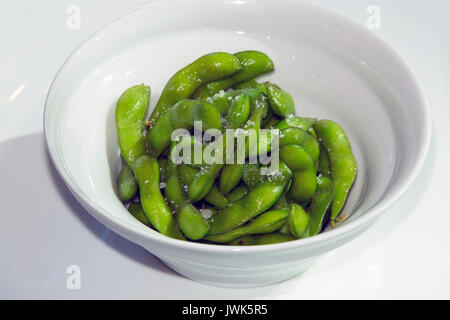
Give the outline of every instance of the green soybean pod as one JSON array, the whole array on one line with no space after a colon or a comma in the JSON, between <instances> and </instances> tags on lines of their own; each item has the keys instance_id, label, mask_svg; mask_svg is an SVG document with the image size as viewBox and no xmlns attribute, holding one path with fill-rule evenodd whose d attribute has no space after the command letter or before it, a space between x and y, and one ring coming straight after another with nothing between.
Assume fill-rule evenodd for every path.
<instances>
[{"instance_id":1,"label":"green soybean pod","mask_svg":"<svg viewBox=\"0 0 450 320\"><path fill-rule=\"evenodd\" d=\"M230 242L240 237L253 234L261 234L270 233L274 232L278 230L286 223L286 219L288 214L286 211L278 210L268 211L259 215L252 221L244 225L221 234L209 236L205 237L205 240L218 243L225 243Z\"/></svg>"},{"instance_id":2,"label":"green soybean pod","mask_svg":"<svg viewBox=\"0 0 450 320\"><path fill-rule=\"evenodd\" d=\"M320 146L320 151L318 163L318 171L319 175L326 177L331 178L331 172L329 160L328 155L326 151L323 147L324 146Z\"/></svg>"},{"instance_id":3,"label":"green soybean pod","mask_svg":"<svg viewBox=\"0 0 450 320\"><path fill-rule=\"evenodd\" d=\"M243 169L241 177L243 182L245 183L250 190L254 188L257 185L263 180L263 176L261 174L261 169L259 165L257 164L253 164L247 163L243 165Z\"/></svg>"},{"instance_id":4,"label":"green soybean pod","mask_svg":"<svg viewBox=\"0 0 450 320\"><path fill-rule=\"evenodd\" d=\"M318 185L317 190L314 196L308 209L309 217L310 215L309 235L312 236L317 234L321 231L324 219L332 201L334 193L333 186L331 179L327 177L323 176L317 178Z\"/></svg>"},{"instance_id":5,"label":"green soybean pod","mask_svg":"<svg viewBox=\"0 0 450 320\"><path fill-rule=\"evenodd\" d=\"M350 142L345 132L341 126L335 122L330 120L320 120L314 125L314 129L320 142L328 153L334 192L334 197L332 201L331 216L331 220L333 221L337 218L345 203L347 196L356 176L357 166L355 158L352 152Z\"/></svg>"},{"instance_id":6,"label":"green soybean pod","mask_svg":"<svg viewBox=\"0 0 450 320\"><path fill-rule=\"evenodd\" d=\"M227 114L229 110L234 99L238 96L244 94L248 95L250 100L251 110L250 112L252 113L252 106L257 100L261 100L264 93L256 88L248 88L240 90L234 90L222 91L218 93L213 96L205 100L213 104L219 112L222 117Z\"/></svg>"},{"instance_id":7,"label":"green soybean pod","mask_svg":"<svg viewBox=\"0 0 450 320\"><path fill-rule=\"evenodd\" d=\"M264 53L257 51L242 51L233 55L239 60L242 69L228 78L223 79L206 84L198 88L192 97L203 99L212 96L222 90L225 90L237 84L251 79L257 76L273 71L274 65L271 59Z\"/></svg>"},{"instance_id":8,"label":"green soybean pod","mask_svg":"<svg viewBox=\"0 0 450 320\"><path fill-rule=\"evenodd\" d=\"M249 190L245 184L241 183L239 185L226 195L226 197L230 203L236 202L237 201L241 199L248 194Z\"/></svg>"},{"instance_id":9,"label":"green soybean pod","mask_svg":"<svg viewBox=\"0 0 450 320\"><path fill-rule=\"evenodd\" d=\"M286 117L290 115L295 114L295 106L294 101L291 95L277 86L270 83L266 83L267 96L268 96L271 109L277 115L282 117Z\"/></svg>"},{"instance_id":10,"label":"green soybean pod","mask_svg":"<svg viewBox=\"0 0 450 320\"><path fill-rule=\"evenodd\" d=\"M194 206L187 202L184 193L181 182L179 178L176 165L171 161L169 160L167 164L167 179L166 192L165 194L168 200L169 205L174 209L177 223L184 235L191 240L197 240L202 239L209 229L209 225L198 210Z\"/></svg>"},{"instance_id":11,"label":"green soybean pod","mask_svg":"<svg viewBox=\"0 0 450 320\"><path fill-rule=\"evenodd\" d=\"M243 169L244 165L242 164L228 164L221 170L219 178L219 189L223 195L228 193L240 183L243 172Z\"/></svg>"},{"instance_id":12,"label":"green soybean pod","mask_svg":"<svg viewBox=\"0 0 450 320\"><path fill-rule=\"evenodd\" d=\"M255 79L252 79L245 82L239 83L239 84L234 86L235 89L240 90L238 89L254 88L258 89L265 93L267 96L267 92L265 83L261 83L259 82Z\"/></svg>"},{"instance_id":13,"label":"green soybean pod","mask_svg":"<svg viewBox=\"0 0 450 320\"><path fill-rule=\"evenodd\" d=\"M145 155L143 155L134 161L132 169L133 167L134 174L139 185L141 205L147 217L154 227L161 233L167 236L178 239L184 239L184 237L180 231L171 212L166 203L161 193L159 182L159 167L158 162L155 158Z\"/></svg>"},{"instance_id":14,"label":"green soybean pod","mask_svg":"<svg viewBox=\"0 0 450 320\"><path fill-rule=\"evenodd\" d=\"M280 150L280 160L284 162L293 172L293 178L292 183L287 194L289 199L291 199L297 202L301 202L310 199L315 193L317 186L317 182L315 164L312 158L304 148L298 145L287 145Z\"/></svg>"},{"instance_id":15,"label":"green soybean pod","mask_svg":"<svg viewBox=\"0 0 450 320\"><path fill-rule=\"evenodd\" d=\"M137 182L135 178L132 170L129 166L125 164L122 169L120 173L118 178L119 192L120 199L123 201L127 201L131 199L136 194L137 190Z\"/></svg>"},{"instance_id":16,"label":"green soybean pod","mask_svg":"<svg viewBox=\"0 0 450 320\"><path fill-rule=\"evenodd\" d=\"M284 234L277 232L267 234L259 235L255 235L245 236L241 238L235 240L229 243L229 245L234 245L238 246L243 245L263 245L281 243L295 240L296 238L289 234Z\"/></svg>"},{"instance_id":17,"label":"green soybean pod","mask_svg":"<svg viewBox=\"0 0 450 320\"><path fill-rule=\"evenodd\" d=\"M288 225L290 233L295 237L299 239L309 236L308 231L309 217L308 215L301 206L295 203L292 203L291 206L288 217Z\"/></svg>"},{"instance_id":18,"label":"green soybean pod","mask_svg":"<svg viewBox=\"0 0 450 320\"><path fill-rule=\"evenodd\" d=\"M135 218L142 223L148 226L148 227L152 227L152 225L151 223L145 214L140 202L134 202L129 205L128 210L133 216Z\"/></svg>"},{"instance_id":19,"label":"green soybean pod","mask_svg":"<svg viewBox=\"0 0 450 320\"><path fill-rule=\"evenodd\" d=\"M214 185L204 199L204 200L211 204L218 209L222 209L230 205L227 199ZM200 170L187 165L179 165L177 169L180 176L186 186L189 186L192 182L195 176Z\"/></svg>"},{"instance_id":20,"label":"green soybean pod","mask_svg":"<svg viewBox=\"0 0 450 320\"><path fill-rule=\"evenodd\" d=\"M291 178L292 172L284 163L280 162L279 169L273 176L269 176L267 179L260 183L244 197L238 201L223 209L214 217L210 220L211 226L208 235L213 235L223 233L232 229L238 227L270 208L276 202L283 192L286 186Z\"/></svg>"},{"instance_id":21,"label":"green soybean pod","mask_svg":"<svg viewBox=\"0 0 450 320\"><path fill-rule=\"evenodd\" d=\"M282 130L280 134L279 143L280 149L287 145L292 144L301 146L310 154L315 164L318 160L320 151L318 141L304 130L303 129L290 127Z\"/></svg>"},{"instance_id":22,"label":"green soybean pod","mask_svg":"<svg viewBox=\"0 0 450 320\"><path fill-rule=\"evenodd\" d=\"M144 120L148 107L150 95L150 87L142 85L138 85L127 89L122 94L118 100L116 107L115 113L119 145L122 156L126 163L131 167L134 161L140 156L146 153L146 147L143 135L144 125Z\"/></svg>"},{"instance_id":23,"label":"green soybean pod","mask_svg":"<svg viewBox=\"0 0 450 320\"><path fill-rule=\"evenodd\" d=\"M189 98L197 88L203 84L229 76L241 70L241 65L238 58L231 54L222 52L217 52L204 55L189 65L180 70L171 77L165 86L159 100L152 113L149 120L152 125L161 117L162 117L169 108L181 100Z\"/></svg>"},{"instance_id":24,"label":"green soybean pod","mask_svg":"<svg viewBox=\"0 0 450 320\"><path fill-rule=\"evenodd\" d=\"M189 129L193 127L196 121L200 121L202 126L202 130L215 129L222 130L222 125L220 115L216 108L211 104L205 101L195 100L181 100L167 110L167 112L157 120L152 129L148 134L147 139L148 149L151 155L158 157L162 152L170 146L173 132L177 129Z\"/></svg>"},{"instance_id":25,"label":"green soybean pod","mask_svg":"<svg viewBox=\"0 0 450 320\"><path fill-rule=\"evenodd\" d=\"M317 121L317 119L313 118L298 117L298 116L293 115L289 115L284 119L278 122L277 124L272 127L275 129L279 129L280 131L287 128L292 127L294 127L302 129L306 131L307 131L313 127L313 126Z\"/></svg>"},{"instance_id":26,"label":"green soybean pod","mask_svg":"<svg viewBox=\"0 0 450 320\"><path fill-rule=\"evenodd\" d=\"M272 210L280 210L289 211L290 209L290 204L285 194L282 194L278 200L271 209Z\"/></svg>"},{"instance_id":27,"label":"green soybean pod","mask_svg":"<svg viewBox=\"0 0 450 320\"><path fill-rule=\"evenodd\" d=\"M245 124L249 117L250 111L250 101L248 95L243 94L235 98L226 117L227 124L227 128L235 130L235 129L239 128Z\"/></svg>"}]
</instances>

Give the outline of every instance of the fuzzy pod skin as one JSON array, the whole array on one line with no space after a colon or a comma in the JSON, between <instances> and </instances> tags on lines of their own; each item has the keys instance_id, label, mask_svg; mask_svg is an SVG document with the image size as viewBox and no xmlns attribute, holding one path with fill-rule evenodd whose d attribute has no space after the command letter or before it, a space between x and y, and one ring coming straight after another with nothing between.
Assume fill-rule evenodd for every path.
<instances>
[{"instance_id":1,"label":"fuzzy pod skin","mask_svg":"<svg viewBox=\"0 0 450 320\"><path fill-rule=\"evenodd\" d=\"M115 113L119 146L121 154L127 165L131 167L134 161L140 156L146 154L146 149L145 140L143 136L144 127L144 119L148 108L150 96L150 86L138 85L129 88L122 93L116 105Z\"/></svg>"},{"instance_id":2,"label":"fuzzy pod skin","mask_svg":"<svg viewBox=\"0 0 450 320\"><path fill-rule=\"evenodd\" d=\"M239 60L242 69L230 77L209 83L202 86L197 89L194 94L193 97L197 99L204 99L212 96L222 90L225 90L235 85L249 80L261 75L265 74L274 70L274 66L273 62L265 53L257 51L242 51L233 55Z\"/></svg>"},{"instance_id":3,"label":"fuzzy pod skin","mask_svg":"<svg viewBox=\"0 0 450 320\"><path fill-rule=\"evenodd\" d=\"M334 197L332 202L331 215L332 220L336 219L344 205L348 194L356 178L357 166L355 158L352 152L350 142L345 132L341 126L335 122L330 120L319 120L314 126L315 132L320 142L327 152L329 159L334 192Z\"/></svg>"},{"instance_id":4,"label":"fuzzy pod skin","mask_svg":"<svg viewBox=\"0 0 450 320\"><path fill-rule=\"evenodd\" d=\"M204 55L196 60L173 75L166 84L160 98L149 119L150 123L153 124L166 113L168 109L181 100L190 98L197 88L206 83L227 77L241 70L240 60L231 54L222 52L217 52Z\"/></svg>"},{"instance_id":5,"label":"fuzzy pod skin","mask_svg":"<svg viewBox=\"0 0 450 320\"><path fill-rule=\"evenodd\" d=\"M185 239L179 229L171 212L160 191L159 168L158 162L155 158L145 155L143 155L136 160L133 164L133 171L139 185L141 205L147 217L156 230L165 235L177 239Z\"/></svg>"}]
</instances>

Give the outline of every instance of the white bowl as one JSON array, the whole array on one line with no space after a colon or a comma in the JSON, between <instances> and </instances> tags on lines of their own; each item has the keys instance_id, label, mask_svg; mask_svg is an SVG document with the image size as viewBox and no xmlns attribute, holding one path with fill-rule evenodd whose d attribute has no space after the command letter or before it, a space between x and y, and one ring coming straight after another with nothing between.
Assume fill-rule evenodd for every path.
<instances>
[{"instance_id":1,"label":"white bowl","mask_svg":"<svg viewBox=\"0 0 450 320\"><path fill-rule=\"evenodd\" d=\"M242 0L226 1L192 0L153 1L121 17L95 34L70 56L57 75L50 89L45 107L44 126L49 152L57 169L73 194L90 213L112 230L147 249L174 270L190 278L215 285L242 287L266 285L284 280L302 272L321 255L353 239L374 223L381 213L400 197L416 176L424 161L430 140L430 117L422 91L414 74L399 55L373 32L343 16L320 6L292 0ZM242 247L208 245L170 239L146 227L133 218L118 199L116 181L120 162L114 118L115 103L120 94L128 87L142 82L152 86L151 109L156 104L164 84L173 73L203 54L215 51L237 52L246 49L262 50L272 57L277 71L267 76L294 96L298 114L336 120L343 125L349 135L358 164L358 175L344 212L353 214L347 221L335 229L310 238L274 245Z\"/></svg>"}]
</instances>

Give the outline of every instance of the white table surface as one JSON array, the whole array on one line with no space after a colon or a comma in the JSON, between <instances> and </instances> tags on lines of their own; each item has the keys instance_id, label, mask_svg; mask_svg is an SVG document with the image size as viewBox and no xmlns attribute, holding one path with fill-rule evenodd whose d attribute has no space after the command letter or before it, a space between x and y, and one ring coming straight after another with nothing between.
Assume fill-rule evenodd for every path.
<instances>
[{"instance_id":1,"label":"white table surface","mask_svg":"<svg viewBox=\"0 0 450 320\"><path fill-rule=\"evenodd\" d=\"M118 236L91 217L73 198L53 167L46 152L42 123L45 96L55 74L68 55L87 37L110 20L144 1L141 0L106 1L0 0L0 168L0 198L2 202L0 228L0 298L53 298L72 299L95 298L198 299L292 299L349 298L450 298L450 212L448 204L450 196L450 108L448 100L450 89L450 2L446 0L348 0L344 1L322 0L318 1L365 24L370 16L367 12L369 5L377 5L380 10L380 30L375 30L390 42L412 66L421 80L432 112L433 128L431 148L424 168L409 190L369 231L350 243L331 252L304 274L281 284L253 289L232 289L212 287L191 281L173 272L142 248ZM68 285L68 267L79 266L80 290ZM66 22L80 9L80 28Z\"/></svg>"}]
</instances>

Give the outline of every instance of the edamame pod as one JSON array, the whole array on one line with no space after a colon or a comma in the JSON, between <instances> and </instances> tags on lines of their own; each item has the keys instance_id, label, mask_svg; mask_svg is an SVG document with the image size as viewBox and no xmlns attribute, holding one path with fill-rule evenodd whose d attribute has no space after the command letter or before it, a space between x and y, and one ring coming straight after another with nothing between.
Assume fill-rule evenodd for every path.
<instances>
[{"instance_id":1,"label":"edamame pod","mask_svg":"<svg viewBox=\"0 0 450 320\"><path fill-rule=\"evenodd\" d=\"M312 200L308 211L310 218L309 234L312 236L317 234L321 231L324 219L327 211L331 204L333 197L334 193L333 186L331 179L327 177L323 176L317 178L318 187L316 192Z\"/></svg>"},{"instance_id":2,"label":"edamame pod","mask_svg":"<svg viewBox=\"0 0 450 320\"><path fill-rule=\"evenodd\" d=\"M332 201L331 221L335 220L344 206L348 193L355 179L357 167L355 158L352 152L349 140L341 126L335 122L330 120L320 120L314 125L314 129L320 142L324 147L328 153L334 192L334 197Z\"/></svg>"},{"instance_id":3,"label":"edamame pod","mask_svg":"<svg viewBox=\"0 0 450 320\"><path fill-rule=\"evenodd\" d=\"M284 163L280 162L279 170L273 175L267 177L264 181L260 183L250 192L243 198L226 208L221 210L216 216L211 219L211 227L208 233L210 235L220 234L237 227L245 223L252 218L267 210L278 200L292 176L292 172Z\"/></svg>"},{"instance_id":4,"label":"edamame pod","mask_svg":"<svg viewBox=\"0 0 450 320\"><path fill-rule=\"evenodd\" d=\"M236 89L254 88L258 89L265 93L267 96L267 92L265 83L260 83L255 79L251 79L251 80L241 83L233 87Z\"/></svg>"},{"instance_id":5,"label":"edamame pod","mask_svg":"<svg viewBox=\"0 0 450 320\"><path fill-rule=\"evenodd\" d=\"M250 101L248 95L244 94L236 97L232 103L228 113L226 117L227 125L227 129L231 129L235 130L235 129L239 128L245 124L249 117L250 111Z\"/></svg>"},{"instance_id":6,"label":"edamame pod","mask_svg":"<svg viewBox=\"0 0 450 320\"><path fill-rule=\"evenodd\" d=\"M160 98L149 119L150 123L153 124L166 113L168 109L181 100L189 98L197 88L206 83L227 77L241 70L241 65L238 58L231 54L222 52L218 52L205 55L199 58L189 65L180 70L172 76L164 88Z\"/></svg>"},{"instance_id":7,"label":"edamame pod","mask_svg":"<svg viewBox=\"0 0 450 320\"><path fill-rule=\"evenodd\" d=\"M291 95L277 86L270 83L266 83L267 96L268 96L271 109L272 109L273 113L282 117L286 117L290 115L295 114L295 106L294 101Z\"/></svg>"},{"instance_id":8,"label":"edamame pod","mask_svg":"<svg viewBox=\"0 0 450 320\"><path fill-rule=\"evenodd\" d=\"M291 206L288 217L288 222L289 230L292 235L298 239L300 239L308 236L307 229L308 229L309 217L307 213L306 213L301 206L295 203L292 203Z\"/></svg>"},{"instance_id":9,"label":"edamame pod","mask_svg":"<svg viewBox=\"0 0 450 320\"><path fill-rule=\"evenodd\" d=\"M314 162L318 161L319 154L320 152L319 145L318 141L309 134L305 130L298 128L294 128L290 127L292 128L287 128L281 131L279 142L280 149L287 145L292 144L302 146L308 153L312 158Z\"/></svg>"},{"instance_id":10,"label":"edamame pod","mask_svg":"<svg viewBox=\"0 0 450 320\"><path fill-rule=\"evenodd\" d=\"M263 176L261 174L261 169L259 165L257 164L253 164L247 163L243 165L242 179L249 189L251 190L263 180Z\"/></svg>"},{"instance_id":11,"label":"edamame pod","mask_svg":"<svg viewBox=\"0 0 450 320\"><path fill-rule=\"evenodd\" d=\"M137 191L137 182L135 178L132 170L129 166L125 164L122 169L120 173L118 178L119 192L120 199L123 201L127 201L134 197Z\"/></svg>"},{"instance_id":12,"label":"edamame pod","mask_svg":"<svg viewBox=\"0 0 450 320\"><path fill-rule=\"evenodd\" d=\"M243 164L230 164L228 165L227 165L221 170L219 180L220 187L219 189L223 195L228 193L240 183L243 172Z\"/></svg>"},{"instance_id":13,"label":"edamame pod","mask_svg":"<svg viewBox=\"0 0 450 320\"><path fill-rule=\"evenodd\" d=\"M115 112L118 135L119 147L123 158L130 168L134 161L140 156L146 154L146 148L143 135L144 125L144 120L148 107L150 95L150 87L142 85L138 85L127 89L120 97L117 103Z\"/></svg>"},{"instance_id":14,"label":"edamame pod","mask_svg":"<svg viewBox=\"0 0 450 320\"><path fill-rule=\"evenodd\" d=\"M177 225L174 218L163 197L160 190L159 179L159 167L158 162L155 158L144 155L134 161L132 169L139 185L141 205L147 217L154 227L161 233L167 236L178 239L184 239L184 238Z\"/></svg>"},{"instance_id":15,"label":"edamame pod","mask_svg":"<svg viewBox=\"0 0 450 320\"><path fill-rule=\"evenodd\" d=\"M301 202L310 199L315 193L317 186L317 181L314 161L305 149L298 145L287 145L280 150L280 158L293 172L293 178L292 183L287 194L289 198L297 202Z\"/></svg>"},{"instance_id":16,"label":"edamame pod","mask_svg":"<svg viewBox=\"0 0 450 320\"><path fill-rule=\"evenodd\" d=\"M289 115L284 119L280 121L275 125L272 127L275 129L279 129L280 131L287 128L292 127L294 127L302 129L306 131L307 131L314 126L313 125L317 122L317 119L313 118L306 118L300 117L293 115Z\"/></svg>"},{"instance_id":17,"label":"edamame pod","mask_svg":"<svg viewBox=\"0 0 450 320\"><path fill-rule=\"evenodd\" d=\"M228 193L226 197L228 200L228 201L232 203L237 201L239 200L248 194L249 190L246 186L245 184L241 183L234 189L229 193Z\"/></svg>"},{"instance_id":18,"label":"edamame pod","mask_svg":"<svg viewBox=\"0 0 450 320\"><path fill-rule=\"evenodd\" d=\"M274 67L272 60L264 53L257 51L244 51L236 53L234 56L239 60L242 69L228 78L223 79L206 84L198 88L192 97L203 99L212 96L222 90L226 90L234 85L251 79L257 76L273 71Z\"/></svg>"},{"instance_id":19,"label":"edamame pod","mask_svg":"<svg viewBox=\"0 0 450 320\"><path fill-rule=\"evenodd\" d=\"M145 214L145 213L140 203L141 202L134 202L129 205L128 210L133 216L135 218L142 223L148 226L148 227L152 227L152 225L151 223Z\"/></svg>"},{"instance_id":20,"label":"edamame pod","mask_svg":"<svg viewBox=\"0 0 450 320\"><path fill-rule=\"evenodd\" d=\"M328 155L326 151L323 147L324 146L320 146L320 151L318 165L318 171L319 175L326 177L331 178L331 172L329 160Z\"/></svg>"},{"instance_id":21,"label":"edamame pod","mask_svg":"<svg viewBox=\"0 0 450 320\"><path fill-rule=\"evenodd\" d=\"M179 179L176 165L171 161L169 160L167 164L167 183L165 191L165 194L168 200L169 205L175 210L175 216L178 226L186 237L192 240L198 240L203 238L209 229L209 225L198 210L191 204L186 201L180 179Z\"/></svg>"},{"instance_id":22,"label":"edamame pod","mask_svg":"<svg viewBox=\"0 0 450 320\"><path fill-rule=\"evenodd\" d=\"M215 129L221 130L222 126L219 112L217 110L213 105L205 101L195 100L181 100L173 106L169 108L165 114L159 118L148 135L147 142L150 154L157 157L167 148L170 146L172 133L177 129L189 129L193 127L195 121L201 121L202 126L202 130Z\"/></svg>"},{"instance_id":23,"label":"edamame pod","mask_svg":"<svg viewBox=\"0 0 450 320\"><path fill-rule=\"evenodd\" d=\"M206 240L219 243L226 243L234 240L240 237L253 234L258 234L271 233L276 231L280 229L286 222L286 218L288 214L286 211L278 210L268 211L256 217L253 221L249 223L221 234L216 235L208 236L204 239Z\"/></svg>"},{"instance_id":24,"label":"edamame pod","mask_svg":"<svg viewBox=\"0 0 450 320\"><path fill-rule=\"evenodd\" d=\"M222 209L230 205L227 199L214 185L204 199L206 201L214 206L219 209ZM195 176L199 171L198 169L185 165L180 165L177 169L180 176L186 186L189 186L192 182Z\"/></svg>"}]
</instances>

